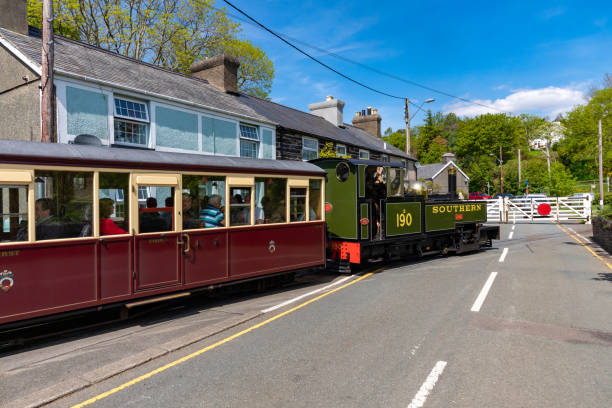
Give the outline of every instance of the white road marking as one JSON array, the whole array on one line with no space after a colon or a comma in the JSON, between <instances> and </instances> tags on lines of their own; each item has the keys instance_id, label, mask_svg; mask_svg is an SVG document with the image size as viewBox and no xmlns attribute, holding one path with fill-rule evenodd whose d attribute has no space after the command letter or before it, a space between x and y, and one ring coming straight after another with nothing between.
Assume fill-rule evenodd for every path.
<instances>
[{"instance_id":1,"label":"white road marking","mask_svg":"<svg viewBox=\"0 0 612 408\"><path fill-rule=\"evenodd\" d=\"M512 239L513 237L514 231L511 231L509 235L508 239Z\"/></svg>"},{"instance_id":2,"label":"white road marking","mask_svg":"<svg viewBox=\"0 0 612 408\"><path fill-rule=\"evenodd\" d=\"M591 242L591 240L578 233L575 234L582 239L587 242Z\"/></svg>"},{"instance_id":3,"label":"white road marking","mask_svg":"<svg viewBox=\"0 0 612 408\"><path fill-rule=\"evenodd\" d=\"M508 248L504 248L502 253L499 259L499 263L504 262L504 261L506 257L508 252Z\"/></svg>"},{"instance_id":4,"label":"white road marking","mask_svg":"<svg viewBox=\"0 0 612 408\"><path fill-rule=\"evenodd\" d=\"M570 227L568 227L568 230L572 231L570 232L576 233L576 231Z\"/></svg>"},{"instance_id":5,"label":"white road marking","mask_svg":"<svg viewBox=\"0 0 612 408\"><path fill-rule=\"evenodd\" d=\"M444 370L444 369L448 362L442 361L438 361L425 381L407 408L418 408L423 407L428 396L433 389L438 379Z\"/></svg>"},{"instance_id":6,"label":"white road marking","mask_svg":"<svg viewBox=\"0 0 612 408\"><path fill-rule=\"evenodd\" d=\"M488 279L487 280L471 309L471 311L475 312L479 312L480 309L494 281L497 274L497 272L492 272Z\"/></svg>"},{"instance_id":7,"label":"white road marking","mask_svg":"<svg viewBox=\"0 0 612 408\"><path fill-rule=\"evenodd\" d=\"M286 301L279 304L263 310L262 309L262 313L267 313L275 310L290 304L298 301L304 298L312 295L326 290L332 287L340 284L354 277L352 276L347 276L331 284L326 286L299 296L295 298Z\"/></svg>"},{"instance_id":8,"label":"white road marking","mask_svg":"<svg viewBox=\"0 0 612 408\"><path fill-rule=\"evenodd\" d=\"M512 228L513 232L515 229L515 225L513 225Z\"/></svg>"}]
</instances>

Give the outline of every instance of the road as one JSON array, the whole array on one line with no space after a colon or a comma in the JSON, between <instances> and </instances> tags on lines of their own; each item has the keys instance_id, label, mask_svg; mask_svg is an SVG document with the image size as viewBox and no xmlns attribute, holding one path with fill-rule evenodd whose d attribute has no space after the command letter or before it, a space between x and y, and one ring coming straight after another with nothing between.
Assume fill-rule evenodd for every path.
<instances>
[{"instance_id":1,"label":"road","mask_svg":"<svg viewBox=\"0 0 612 408\"><path fill-rule=\"evenodd\" d=\"M179 349L157 356L149 361L52 402L49 406L136 407L321 407L603 407L612 405L612 262L601 254L599 259L580 243L590 226L572 225L541 224L502 225L502 238L491 249L463 256L437 257L390 267L381 271L328 282L258 298L245 299L242 308L261 307L302 295L297 301L260 314L247 321ZM157 333L169 332L181 317L162 323ZM9 385L12 377L3 373L0 381ZM314 287L321 290L310 296L307 292ZM44 347L27 353L45 352ZM92 341L84 338L74 342Z\"/></svg>"}]
</instances>

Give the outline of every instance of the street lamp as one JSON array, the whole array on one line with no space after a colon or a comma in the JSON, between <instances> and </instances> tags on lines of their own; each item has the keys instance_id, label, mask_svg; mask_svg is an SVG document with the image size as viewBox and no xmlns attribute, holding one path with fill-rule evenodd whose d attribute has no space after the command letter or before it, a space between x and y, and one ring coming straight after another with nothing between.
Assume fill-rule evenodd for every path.
<instances>
[{"instance_id":1,"label":"street lamp","mask_svg":"<svg viewBox=\"0 0 612 408\"><path fill-rule=\"evenodd\" d=\"M409 114L409 107L410 101L407 97L405 100L405 111L406 133L406 153L410 156L410 122L414 117L421 109L424 104L434 102L436 99L432 98L427 99L420 104L417 109L411 117Z\"/></svg>"}]
</instances>

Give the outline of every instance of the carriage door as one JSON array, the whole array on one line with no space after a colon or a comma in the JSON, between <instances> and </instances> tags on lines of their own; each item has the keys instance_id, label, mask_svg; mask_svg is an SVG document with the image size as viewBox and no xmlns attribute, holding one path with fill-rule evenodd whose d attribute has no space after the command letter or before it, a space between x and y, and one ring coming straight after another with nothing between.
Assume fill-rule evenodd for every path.
<instances>
[{"instance_id":1,"label":"carriage door","mask_svg":"<svg viewBox=\"0 0 612 408\"><path fill-rule=\"evenodd\" d=\"M176 225L177 213L177 205L180 193L178 175L162 174L136 174L133 178L132 198L133 223L135 231L134 252L135 290L145 290L177 285L181 282L180 275L181 249L182 241Z\"/></svg>"}]
</instances>

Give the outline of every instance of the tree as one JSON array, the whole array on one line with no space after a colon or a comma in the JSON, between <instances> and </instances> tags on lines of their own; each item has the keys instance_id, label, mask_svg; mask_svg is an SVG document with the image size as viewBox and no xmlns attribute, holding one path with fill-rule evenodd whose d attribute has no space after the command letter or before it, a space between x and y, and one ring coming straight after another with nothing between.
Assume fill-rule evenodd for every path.
<instances>
[{"instance_id":1,"label":"tree","mask_svg":"<svg viewBox=\"0 0 612 408\"><path fill-rule=\"evenodd\" d=\"M434 116L430 110L428 110L425 120L425 124L419 128L418 138L416 139L417 151L417 157L422 164L432 163L440 160L441 159L432 160L434 154L430 154L430 149L433 143L436 138L441 138L442 134L442 127L440 123L440 116ZM439 146L434 146L435 149L439 149Z\"/></svg>"},{"instance_id":2,"label":"tree","mask_svg":"<svg viewBox=\"0 0 612 408\"><path fill-rule=\"evenodd\" d=\"M385 132L385 137L384 135L383 140L401 150L406 152L406 133L405 129L400 129L394 132L393 133L390 127Z\"/></svg>"},{"instance_id":3,"label":"tree","mask_svg":"<svg viewBox=\"0 0 612 408\"><path fill-rule=\"evenodd\" d=\"M602 119L604 158L603 162L604 174L609 174L612 170L612 87L594 92L592 99L586 104L577 107L568 113L562 122L564 129L564 136L557 148L560 160L579 180L586 180L598 178L598 120Z\"/></svg>"},{"instance_id":4,"label":"tree","mask_svg":"<svg viewBox=\"0 0 612 408\"><path fill-rule=\"evenodd\" d=\"M239 89L256 96L265 97L269 94L274 73L273 64L262 50L247 40L239 40L240 26L228 18L224 9L215 9L213 0L54 0L55 10L55 26L59 27L58 32L102 48L133 58L184 73L189 73L189 67L194 61L223 53L231 54L240 60L241 64L238 74ZM39 13L41 0L29 0L29 24L40 27Z\"/></svg>"}]
</instances>

